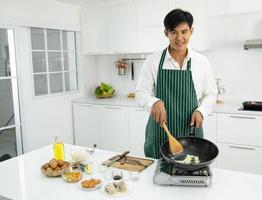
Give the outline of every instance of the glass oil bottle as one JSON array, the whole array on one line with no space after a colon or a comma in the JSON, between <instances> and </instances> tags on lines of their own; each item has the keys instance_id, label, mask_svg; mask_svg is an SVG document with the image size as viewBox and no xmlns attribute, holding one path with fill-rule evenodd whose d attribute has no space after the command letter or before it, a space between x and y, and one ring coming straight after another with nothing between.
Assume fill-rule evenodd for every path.
<instances>
[{"instance_id":1,"label":"glass oil bottle","mask_svg":"<svg viewBox=\"0 0 262 200\"><path fill-rule=\"evenodd\" d=\"M54 159L55 158L57 160L64 160L64 143L60 140L59 136L56 136L55 139L53 146Z\"/></svg>"}]
</instances>

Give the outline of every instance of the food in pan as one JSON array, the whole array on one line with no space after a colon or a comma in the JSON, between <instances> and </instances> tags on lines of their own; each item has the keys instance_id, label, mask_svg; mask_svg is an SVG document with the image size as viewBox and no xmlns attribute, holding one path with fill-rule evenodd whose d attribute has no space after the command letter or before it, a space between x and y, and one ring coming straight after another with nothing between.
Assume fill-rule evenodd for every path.
<instances>
[{"instance_id":1,"label":"food in pan","mask_svg":"<svg viewBox=\"0 0 262 200\"><path fill-rule=\"evenodd\" d=\"M118 182L108 183L105 187L105 191L109 194L114 194L124 192L128 191L127 190L127 186L125 182L123 181Z\"/></svg>"},{"instance_id":2,"label":"food in pan","mask_svg":"<svg viewBox=\"0 0 262 200\"><path fill-rule=\"evenodd\" d=\"M199 157L197 156L187 154L185 158L182 160L176 160L174 161L182 164L196 164L200 162Z\"/></svg>"}]
</instances>

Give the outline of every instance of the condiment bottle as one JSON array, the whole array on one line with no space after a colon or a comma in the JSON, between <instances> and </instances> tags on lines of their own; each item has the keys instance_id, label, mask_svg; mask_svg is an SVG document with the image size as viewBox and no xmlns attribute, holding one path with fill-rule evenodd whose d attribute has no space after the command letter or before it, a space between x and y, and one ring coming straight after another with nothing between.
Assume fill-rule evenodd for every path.
<instances>
[{"instance_id":1,"label":"condiment bottle","mask_svg":"<svg viewBox=\"0 0 262 200\"><path fill-rule=\"evenodd\" d=\"M93 162L92 161L88 161L85 165L84 172L89 175L92 174L93 170Z\"/></svg>"},{"instance_id":2,"label":"condiment bottle","mask_svg":"<svg viewBox=\"0 0 262 200\"><path fill-rule=\"evenodd\" d=\"M53 145L53 149L54 157L56 160L64 160L64 143L61 141L59 136L55 136L55 140Z\"/></svg>"}]
</instances>

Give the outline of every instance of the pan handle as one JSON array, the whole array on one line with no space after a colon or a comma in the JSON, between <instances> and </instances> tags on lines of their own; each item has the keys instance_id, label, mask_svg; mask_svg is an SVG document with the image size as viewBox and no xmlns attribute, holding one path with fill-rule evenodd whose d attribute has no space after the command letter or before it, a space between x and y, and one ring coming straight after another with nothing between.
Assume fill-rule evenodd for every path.
<instances>
[{"instance_id":1,"label":"pan handle","mask_svg":"<svg viewBox=\"0 0 262 200\"><path fill-rule=\"evenodd\" d=\"M190 138L191 137L195 137L196 133L195 135L196 131L196 126L192 125L194 126L190 126L189 133Z\"/></svg>"}]
</instances>

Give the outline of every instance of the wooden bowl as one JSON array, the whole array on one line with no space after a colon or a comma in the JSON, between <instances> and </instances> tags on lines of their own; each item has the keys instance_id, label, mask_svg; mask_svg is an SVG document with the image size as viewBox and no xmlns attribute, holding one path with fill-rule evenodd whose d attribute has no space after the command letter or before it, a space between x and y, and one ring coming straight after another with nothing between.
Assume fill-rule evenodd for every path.
<instances>
[{"instance_id":1,"label":"wooden bowl","mask_svg":"<svg viewBox=\"0 0 262 200\"><path fill-rule=\"evenodd\" d=\"M98 95L95 97L102 99L106 98L110 98L114 96L114 93L112 94Z\"/></svg>"}]
</instances>

